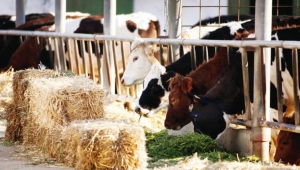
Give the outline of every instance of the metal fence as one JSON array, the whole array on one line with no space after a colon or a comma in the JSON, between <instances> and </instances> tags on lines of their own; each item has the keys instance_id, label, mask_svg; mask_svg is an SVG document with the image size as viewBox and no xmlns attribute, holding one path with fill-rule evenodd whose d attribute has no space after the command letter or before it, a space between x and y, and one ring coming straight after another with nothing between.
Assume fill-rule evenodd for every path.
<instances>
[{"instance_id":1,"label":"metal fence","mask_svg":"<svg viewBox=\"0 0 300 170\"><path fill-rule=\"evenodd\" d=\"M242 40L221 40L217 41L211 40L195 40L163 39L156 39L144 38L145 42L157 44L159 48L163 46L170 50L172 45L208 46L221 47L235 47L240 48L242 54L244 83L245 104L246 110L244 119L234 119L232 123L244 125L251 127L257 123L259 128L266 127L293 132L300 133L300 125L298 85L299 81L297 76L298 64L295 64L298 56L297 50L300 46L300 41L272 41L254 40L250 41ZM77 74L84 74L88 76L96 82L104 86L105 82L109 86L108 91L112 97L116 97L121 100L136 101L138 94L130 96L128 88L124 88L120 83L119 71L117 68L125 69L126 65L126 58L124 55L124 50L123 43L131 43L135 39L131 37L115 36L80 34L69 34L49 32L45 32L13 31L0 31L0 35L6 35L4 36L14 35L32 37L42 37L47 39L49 48L53 50L55 63L54 70L64 70L69 69ZM261 104L255 102L265 94L258 86L254 86L255 97L254 95L254 112L251 118L250 103L248 84L246 64L247 51L249 48L254 49L255 53L254 58L262 58L262 51L269 48L273 48L277 51L276 56L277 60L276 67L278 75L280 70L280 66L278 50L282 48L293 50L293 70L297 70L293 73L295 119L295 125L282 123L283 116L282 113L282 99L278 97L278 122L269 121L268 116L268 112L259 108L265 108ZM260 70L262 63L256 63L254 75L258 77L254 81L259 84L263 83ZM121 42L121 48L122 52L120 53L122 60L121 65L117 61L115 42ZM108 58L107 50L113 50L114 55ZM99 42L103 43L103 55L101 52ZM113 42L114 45L109 49L107 42ZM277 87L281 87L281 82L278 76ZM95 43L95 53L92 52L92 44ZM282 94L281 88L278 88L277 95ZM83 52L87 46L87 54ZM172 61L171 53L167 53ZM79 54L79 49L81 49L81 57ZM62 50L67 48L67 53ZM267 70L265 74L271 74ZM76 45L79 40L79 47ZM114 81L109 81L115 78L115 84ZM72 47L72 41L74 46ZM79 69L81 66L82 70Z\"/></svg>"}]
</instances>

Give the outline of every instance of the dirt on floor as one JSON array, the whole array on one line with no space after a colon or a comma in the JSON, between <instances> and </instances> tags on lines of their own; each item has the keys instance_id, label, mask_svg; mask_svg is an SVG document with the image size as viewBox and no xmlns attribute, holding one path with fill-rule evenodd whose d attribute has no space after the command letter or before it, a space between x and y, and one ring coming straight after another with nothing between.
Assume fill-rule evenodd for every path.
<instances>
[{"instance_id":1,"label":"dirt on floor","mask_svg":"<svg viewBox=\"0 0 300 170\"><path fill-rule=\"evenodd\" d=\"M57 170L71 170L72 168L65 167L63 164L59 164L55 162L55 160L48 159L41 157L33 156L30 151L29 147L25 148L25 147L10 143L10 142L4 140L5 130L6 128L5 123L6 121L2 119L1 121L0 119L0 169L3 170L52 170L50 169Z\"/></svg>"}]
</instances>

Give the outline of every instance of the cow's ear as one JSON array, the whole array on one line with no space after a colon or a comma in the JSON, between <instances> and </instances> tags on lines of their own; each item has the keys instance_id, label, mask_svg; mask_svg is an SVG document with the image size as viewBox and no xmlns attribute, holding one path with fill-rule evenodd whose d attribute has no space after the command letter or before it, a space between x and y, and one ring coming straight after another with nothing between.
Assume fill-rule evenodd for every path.
<instances>
[{"instance_id":1,"label":"cow's ear","mask_svg":"<svg viewBox=\"0 0 300 170\"><path fill-rule=\"evenodd\" d=\"M192 78L188 77L184 77L182 80L182 90L186 93L187 93L191 92L192 88Z\"/></svg>"},{"instance_id":2,"label":"cow's ear","mask_svg":"<svg viewBox=\"0 0 300 170\"><path fill-rule=\"evenodd\" d=\"M154 51L155 49L153 45L149 43L146 43L145 46L145 51L146 55L150 56L154 56Z\"/></svg>"}]
</instances>

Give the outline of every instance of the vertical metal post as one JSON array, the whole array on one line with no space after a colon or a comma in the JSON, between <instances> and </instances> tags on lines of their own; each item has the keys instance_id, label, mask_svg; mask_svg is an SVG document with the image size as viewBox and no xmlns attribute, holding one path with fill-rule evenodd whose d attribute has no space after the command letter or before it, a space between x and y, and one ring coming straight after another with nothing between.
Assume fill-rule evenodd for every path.
<instances>
[{"instance_id":1,"label":"vertical metal post","mask_svg":"<svg viewBox=\"0 0 300 170\"><path fill-rule=\"evenodd\" d=\"M60 33L64 33L65 32L65 28L66 12L66 0L55 0L55 31ZM59 61L55 61L55 65L59 62L62 70L64 70L66 69L64 65L64 60L65 60L63 56L63 45L61 41L59 41L58 44L58 53L56 53L60 56L56 57ZM71 57L70 55L69 57Z\"/></svg>"},{"instance_id":2,"label":"vertical metal post","mask_svg":"<svg viewBox=\"0 0 300 170\"><path fill-rule=\"evenodd\" d=\"M66 12L66 0L55 0L55 31L58 32L63 33L65 32L65 28Z\"/></svg>"},{"instance_id":3,"label":"vertical metal post","mask_svg":"<svg viewBox=\"0 0 300 170\"><path fill-rule=\"evenodd\" d=\"M17 27L25 23L25 0L16 0L16 27Z\"/></svg>"},{"instance_id":4,"label":"vertical metal post","mask_svg":"<svg viewBox=\"0 0 300 170\"><path fill-rule=\"evenodd\" d=\"M269 75L270 67L270 53L269 49L264 50L266 77L264 81L262 78L262 67L263 61L261 57L262 53L261 48L256 48L254 57L254 103L252 127L253 154L261 158L265 162L269 162L269 145L270 137L271 133L270 128L260 128L260 122L264 117L265 108L269 108L270 79ZM255 32L257 40L271 40L271 30L272 4L272 0L266 0L264 1L256 0L255 9ZM267 109L266 118L269 118L269 109ZM267 93L263 93L263 87L264 85ZM265 84L261 83L265 82Z\"/></svg>"},{"instance_id":5,"label":"vertical metal post","mask_svg":"<svg viewBox=\"0 0 300 170\"><path fill-rule=\"evenodd\" d=\"M115 35L116 33L115 25L116 25L115 21L116 13L116 0L104 0L104 10L103 8L104 14L104 34L107 35ZM109 77L104 79L103 86L106 90L112 94L115 94L115 76L116 78L115 71L114 60L112 46L112 41L107 41L107 49L108 49L106 58L109 62L109 69L105 68L108 66L104 64L103 67L104 70L110 70L110 75ZM110 86L109 84L110 81Z\"/></svg>"},{"instance_id":6,"label":"vertical metal post","mask_svg":"<svg viewBox=\"0 0 300 170\"><path fill-rule=\"evenodd\" d=\"M275 62L276 66L276 75L277 91L277 98L278 114L278 120L281 124L283 121L283 114L282 97L282 86L281 75L280 75L282 70L281 69L281 60L279 56L279 48L275 48L275 56L276 64Z\"/></svg>"},{"instance_id":7,"label":"vertical metal post","mask_svg":"<svg viewBox=\"0 0 300 170\"><path fill-rule=\"evenodd\" d=\"M168 19L169 17L168 24L169 25L168 34L169 38L172 38L181 39L181 35L182 19L182 0L169 0L168 3ZM180 55L180 46L178 45L173 45L173 55L175 60L179 59Z\"/></svg>"},{"instance_id":8,"label":"vertical metal post","mask_svg":"<svg viewBox=\"0 0 300 170\"><path fill-rule=\"evenodd\" d=\"M242 59L242 64L243 80L244 95L245 105L245 114L246 120L250 120L251 118L251 109L250 100L249 89L248 78L249 76L247 64L248 62L248 58L247 54L245 50L245 48L240 48L241 55Z\"/></svg>"},{"instance_id":9,"label":"vertical metal post","mask_svg":"<svg viewBox=\"0 0 300 170\"><path fill-rule=\"evenodd\" d=\"M293 88L294 98L294 102L295 114L294 112L295 120L295 125L299 125L300 124L299 109L299 102L298 87L299 83L298 76L298 49L293 49L292 56L292 62L293 78Z\"/></svg>"}]
</instances>

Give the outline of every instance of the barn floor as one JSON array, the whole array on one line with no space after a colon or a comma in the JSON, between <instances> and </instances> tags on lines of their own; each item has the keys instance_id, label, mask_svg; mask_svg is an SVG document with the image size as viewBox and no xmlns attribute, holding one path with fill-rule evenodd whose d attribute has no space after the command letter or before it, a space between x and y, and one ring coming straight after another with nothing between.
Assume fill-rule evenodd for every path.
<instances>
[{"instance_id":1,"label":"barn floor","mask_svg":"<svg viewBox=\"0 0 300 170\"><path fill-rule=\"evenodd\" d=\"M18 145L14 145L4 140L5 131L6 127L6 120L4 119L0 119L0 164L1 170L13 170L11 169L18 170L55 170L70 170L71 168L64 167L63 165L56 163L55 162L50 160L50 161L45 160L43 161L38 157L31 155L27 148Z\"/></svg>"}]
</instances>

